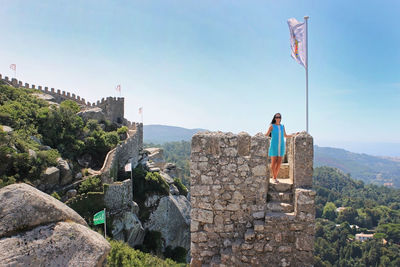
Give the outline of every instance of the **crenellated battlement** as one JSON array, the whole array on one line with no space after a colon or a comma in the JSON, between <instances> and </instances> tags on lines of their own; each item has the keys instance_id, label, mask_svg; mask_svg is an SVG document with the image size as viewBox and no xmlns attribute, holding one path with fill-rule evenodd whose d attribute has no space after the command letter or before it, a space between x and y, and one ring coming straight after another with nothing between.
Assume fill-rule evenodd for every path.
<instances>
[{"instance_id":1,"label":"crenellated battlement","mask_svg":"<svg viewBox=\"0 0 400 267\"><path fill-rule=\"evenodd\" d=\"M316 193L311 189L313 168L313 138L305 132L287 140L287 159L289 167L285 177L281 178L278 184L271 182L268 161L268 153L270 138L260 133L254 136L242 132L238 134L215 132L196 133L192 138L190 171L191 175L191 246L192 266L312 266L313 260L315 213L314 199Z\"/></svg>"},{"instance_id":2,"label":"crenellated battlement","mask_svg":"<svg viewBox=\"0 0 400 267\"><path fill-rule=\"evenodd\" d=\"M104 113L106 118L111 121L122 124L124 121L124 97L107 97L92 103L88 101L84 98L80 96L70 92L57 89L46 86L24 83L14 78L11 79L7 76L3 77L0 73L0 79L11 86L19 88L19 87L23 88L32 89L38 90L46 94L53 96L56 102L60 103L65 100L70 100L74 101L78 104L85 108L90 109L88 108L98 107L102 109ZM131 122L128 126L132 126Z\"/></svg>"}]
</instances>

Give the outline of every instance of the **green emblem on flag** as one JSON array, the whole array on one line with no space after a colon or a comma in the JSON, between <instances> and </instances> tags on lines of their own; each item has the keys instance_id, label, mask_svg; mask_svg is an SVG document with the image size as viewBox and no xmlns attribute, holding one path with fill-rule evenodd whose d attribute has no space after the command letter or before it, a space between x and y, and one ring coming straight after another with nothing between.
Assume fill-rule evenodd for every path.
<instances>
[{"instance_id":1,"label":"green emblem on flag","mask_svg":"<svg viewBox=\"0 0 400 267\"><path fill-rule=\"evenodd\" d=\"M103 211L105 210L101 211L95 214L93 218L94 225L96 225L101 224L105 222L105 211Z\"/></svg>"}]
</instances>

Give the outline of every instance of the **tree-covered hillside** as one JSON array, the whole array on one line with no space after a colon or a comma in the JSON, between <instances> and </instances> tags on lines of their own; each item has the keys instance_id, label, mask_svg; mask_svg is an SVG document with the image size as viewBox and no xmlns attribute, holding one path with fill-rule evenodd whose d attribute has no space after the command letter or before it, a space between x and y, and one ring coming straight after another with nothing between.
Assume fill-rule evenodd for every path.
<instances>
[{"instance_id":1,"label":"tree-covered hillside","mask_svg":"<svg viewBox=\"0 0 400 267\"><path fill-rule=\"evenodd\" d=\"M83 155L89 155L91 159L91 167L99 167L103 163L106 153L120 142L120 133L127 131L126 126L119 129L108 121L89 120L85 122L77 113L80 109L77 103L67 100L58 105L51 105L47 102L33 95L37 90L18 88L0 84L0 187L16 182L26 182L33 183L39 179L41 174L46 167L55 166L57 158L61 157L69 161L75 167L74 172L79 172L77 158Z\"/></svg>"},{"instance_id":2,"label":"tree-covered hillside","mask_svg":"<svg viewBox=\"0 0 400 267\"><path fill-rule=\"evenodd\" d=\"M327 147L314 146L314 164L316 167L323 166L328 166L340 169L345 173L349 173L353 176L368 183L380 184L380 185L393 183L394 187L400 188L400 163L386 158L351 152L343 149Z\"/></svg>"},{"instance_id":3,"label":"tree-covered hillside","mask_svg":"<svg viewBox=\"0 0 400 267\"><path fill-rule=\"evenodd\" d=\"M400 266L400 190L368 184L351 178L337 169L326 167L319 167L314 170L314 189L317 193L316 200L316 229L315 252L316 266ZM375 234L373 239L363 242L355 241L355 233ZM343 211L337 212L337 207L343 207Z\"/></svg>"}]
</instances>

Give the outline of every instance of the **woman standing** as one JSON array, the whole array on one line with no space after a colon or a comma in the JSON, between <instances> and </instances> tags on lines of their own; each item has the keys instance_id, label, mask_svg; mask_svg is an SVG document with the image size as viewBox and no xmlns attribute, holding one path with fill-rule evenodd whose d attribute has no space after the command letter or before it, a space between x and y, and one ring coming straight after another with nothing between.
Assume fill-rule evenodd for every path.
<instances>
[{"instance_id":1,"label":"woman standing","mask_svg":"<svg viewBox=\"0 0 400 267\"><path fill-rule=\"evenodd\" d=\"M280 183L277 179L281 164L283 156L285 155L285 144L284 137L286 138L294 136L300 132L294 133L296 134L287 135L285 131L284 125L281 124L282 117L280 113L276 113L273 118L268 130L265 136L271 136L271 140L268 154L271 158L271 170L273 177L273 182Z\"/></svg>"}]
</instances>

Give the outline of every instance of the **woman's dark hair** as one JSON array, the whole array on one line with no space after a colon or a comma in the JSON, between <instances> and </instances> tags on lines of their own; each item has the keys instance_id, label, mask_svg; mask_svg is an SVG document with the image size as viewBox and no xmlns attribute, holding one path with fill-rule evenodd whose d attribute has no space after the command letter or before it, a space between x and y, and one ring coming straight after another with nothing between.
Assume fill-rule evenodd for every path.
<instances>
[{"instance_id":1,"label":"woman's dark hair","mask_svg":"<svg viewBox=\"0 0 400 267\"><path fill-rule=\"evenodd\" d=\"M282 115L280 113L276 113L273 118L271 122L271 124L275 124L276 122L276 121L275 117L279 114L281 117L281 121L282 119ZM268 135L271 137L272 136L272 132Z\"/></svg>"}]
</instances>

